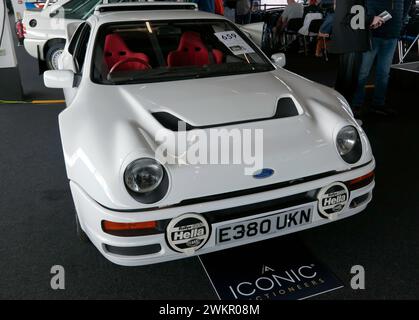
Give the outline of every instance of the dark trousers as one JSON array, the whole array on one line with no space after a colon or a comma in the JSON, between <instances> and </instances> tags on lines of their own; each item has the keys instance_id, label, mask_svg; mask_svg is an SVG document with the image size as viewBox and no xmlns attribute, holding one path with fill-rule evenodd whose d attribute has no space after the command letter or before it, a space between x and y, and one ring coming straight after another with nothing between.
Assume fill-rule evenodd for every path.
<instances>
[{"instance_id":1,"label":"dark trousers","mask_svg":"<svg viewBox=\"0 0 419 320\"><path fill-rule=\"evenodd\" d=\"M250 12L244 15L237 15L236 18L236 23L239 24L243 25L248 24L250 23L251 19L251 14Z\"/></svg>"},{"instance_id":2,"label":"dark trousers","mask_svg":"<svg viewBox=\"0 0 419 320\"><path fill-rule=\"evenodd\" d=\"M350 53L340 54L339 61L338 72L336 81L335 85L335 89L344 96L346 100L350 103L352 100L356 90L357 86L360 67L362 60L362 53L352 52Z\"/></svg>"},{"instance_id":3,"label":"dark trousers","mask_svg":"<svg viewBox=\"0 0 419 320\"><path fill-rule=\"evenodd\" d=\"M375 87L373 101L373 106L384 106L389 79L391 66L393 61L394 54L397 46L398 39L372 38L372 50L364 53L362 57L362 64L361 64L357 90L353 100L353 105L360 106L364 103L365 93L365 88L370 72L376 58Z\"/></svg>"}]
</instances>

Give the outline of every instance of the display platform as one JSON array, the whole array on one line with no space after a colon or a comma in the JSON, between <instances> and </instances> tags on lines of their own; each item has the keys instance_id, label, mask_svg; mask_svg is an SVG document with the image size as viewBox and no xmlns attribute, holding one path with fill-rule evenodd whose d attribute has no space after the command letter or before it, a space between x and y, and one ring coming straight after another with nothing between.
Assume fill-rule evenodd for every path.
<instances>
[{"instance_id":1,"label":"display platform","mask_svg":"<svg viewBox=\"0 0 419 320\"><path fill-rule=\"evenodd\" d=\"M201 256L202 263L220 300L303 300L342 288L344 284L303 245L296 236L288 236L259 242L242 247L234 248Z\"/></svg>"}]
</instances>

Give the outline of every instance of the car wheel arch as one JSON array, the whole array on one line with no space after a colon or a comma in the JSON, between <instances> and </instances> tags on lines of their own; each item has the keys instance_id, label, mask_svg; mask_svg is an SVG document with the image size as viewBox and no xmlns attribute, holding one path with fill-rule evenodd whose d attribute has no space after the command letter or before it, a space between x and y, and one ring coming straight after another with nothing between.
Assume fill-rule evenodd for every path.
<instances>
[{"instance_id":1,"label":"car wheel arch","mask_svg":"<svg viewBox=\"0 0 419 320\"><path fill-rule=\"evenodd\" d=\"M50 55L50 50L54 48L54 46L57 50L55 52L59 50L64 50L66 42L65 39L61 38L55 38L47 41L47 43L45 43L43 50L43 57L46 62L49 69L52 69L52 62L49 60L51 59Z\"/></svg>"},{"instance_id":2,"label":"car wheel arch","mask_svg":"<svg viewBox=\"0 0 419 320\"><path fill-rule=\"evenodd\" d=\"M48 51L51 47L52 46L56 44L61 44L65 45L66 41L64 38L52 38L54 39L49 39L45 44L43 49L43 53L44 57L45 57Z\"/></svg>"}]
</instances>

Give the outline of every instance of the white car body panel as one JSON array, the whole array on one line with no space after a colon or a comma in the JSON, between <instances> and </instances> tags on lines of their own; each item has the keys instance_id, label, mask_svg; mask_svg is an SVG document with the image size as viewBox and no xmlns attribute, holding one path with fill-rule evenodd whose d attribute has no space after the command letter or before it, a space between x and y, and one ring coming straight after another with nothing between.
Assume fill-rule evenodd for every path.
<instances>
[{"instance_id":1,"label":"white car body panel","mask_svg":"<svg viewBox=\"0 0 419 320\"><path fill-rule=\"evenodd\" d=\"M288 196L321 188L335 181L348 181L364 175L374 170L375 164L370 145L364 132L350 113L349 108L343 98L333 90L280 68L270 72L155 83L113 86L96 84L91 81L89 72L84 72L77 88L64 89L68 107L59 115L60 131L68 178L79 219L83 229L102 254L112 262L123 265L141 265L181 258L186 255L174 251L168 247L164 234L136 237L118 237L107 234L101 229L101 221L130 222L171 219L185 212L195 212L200 213L234 207ZM275 168L275 174L267 179L255 179L250 175L244 175L244 165L165 165L169 178L169 189L165 197L158 202L148 205L140 203L127 192L123 177L125 169L132 161L142 157L154 157L154 148L146 138L164 127L150 114L157 111L166 111L191 124L201 126L267 118L272 117L275 111L277 100L282 97L292 97L299 110L299 115L288 118L256 121L226 126L226 128L239 128L263 129L264 167ZM84 68L90 70L93 51L93 39L100 25L108 22L121 21L181 19L223 19L203 12L175 10L170 12L158 11L107 13L89 17L88 22L92 27ZM362 158L351 166L340 157L335 144L337 132L347 125L355 126L360 134L363 148ZM279 189L186 206L179 205L182 201L292 181L327 173L335 173L314 180ZM123 247L140 246L157 243L163 248L159 253L145 256L127 257L110 253L105 250L104 244ZM336 218L341 219L362 211L371 199L372 184L351 192L351 200L366 193L367 198L361 206L346 210ZM222 246L215 244L213 232L207 243L196 254L204 253L250 242L246 240ZM253 241L297 231L330 222L320 217L316 210L312 224L285 232L258 238ZM73 70L71 55L65 50L61 63L61 69ZM249 219L248 217L218 223L211 227L215 230L219 225Z\"/></svg>"},{"instance_id":2,"label":"white car body panel","mask_svg":"<svg viewBox=\"0 0 419 320\"><path fill-rule=\"evenodd\" d=\"M87 193L104 206L117 209L126 209L139 204L126 191L121 175L127 164L136 159L143 153L153 156L154 152L141 135L139 129L147 128L148 132L163 129L156 120L155 128L148 129L150 122L143 121L142 108L149 111L168 111L191 124L204 125L268 117L273 115L278 98L291 95L304 106L304 113L297 117L245 124L235 127L242 128L259 128L264 130L264 162L266 167L275 167L281 174L271 179L271 184L329 171L331 167L339 171L349 170L350 166L342 161L335 148L334 141L337 129L350 124L360 127L340 106L336 108L338 101L325 96L323 87L307 81L284 70L278 70L273 72L251 75L234 76L139 85L119 86L118 90L109 90L108 86L90 84L83 86L71 106L60 114L60 126L65 156L71 166L67 166L69 179L79 183L80 180L88 182L82 184ZM178 189L174 188L158 205L169 205L190 198L254 187L267 181L259 181L243 175L244 166L225 167L218 165L207 165L193 171L185 166L169 168L172 181L194 181L206 175L215 182L199 186L192 184ZM139 104L132 106L123 103L127 94L132 94ZM91 92L102 99L102 103L91 103ZM308 88L312 90L316 99L305 100ZM222 181L227 172L235 178L220 184L215 181ZM278 137L277 131L279 125L288 134ZM371 161L371 154L366 152L361 162ZM282 148L287 150L286 157L275 151ZM75 135L74 131L74 123L78 123L81 127ZM290 91L282 82L293 85L294 90ZM81 146L79 138L83 136L89 136ZM368 140L363 136L365 148L369 151ZM117 157L105 156L112 150ZM227 103L230 110L221 110ZM259 108L253 108L259 98ZM290 138L294 142L295 147L289 145ZM201 112L211 108L212 112ZM105 192L112 187L112 193ZM101 141L109 141L105 146ZM311 166L304 165L309 161ZM115 121L117 111L118 121ZM158 94L165 91L165 95ZM200 107L195 104L199 101Z\"/></svg>"},{"instance_id":3,"label":"white car body panel","mask_svg":"<svg viewBox=\"0 0 419 320\"><path fill-rule=\"evenodd\" d=\"M263 32L264 22L255 22L257 23L253 23L245 25L240 26L241 30L247 34L253 41L256 44L260 47L262 46L262 38Z\"/></svg>"}]
</instances>

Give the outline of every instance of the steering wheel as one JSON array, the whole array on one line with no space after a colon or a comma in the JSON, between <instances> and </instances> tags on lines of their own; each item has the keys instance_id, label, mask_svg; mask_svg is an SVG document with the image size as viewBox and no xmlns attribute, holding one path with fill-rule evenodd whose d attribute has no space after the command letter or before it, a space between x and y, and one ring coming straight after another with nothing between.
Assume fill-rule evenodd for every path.
<instances>
[{"instance_id":1,"label":"steering wheel","mask_svg":"<svg viewBox=\"0 0 419 320\"><path fill-rule=\"evenodd\" d=\"M136 57L130 57L122 60L113 65L107 75L107 79L109 80L110 76L122 65L129 62L138 62L146 66L146 69L151 69L151 65L146 61L143 59Z\"/></svg>"}]
</instances>

